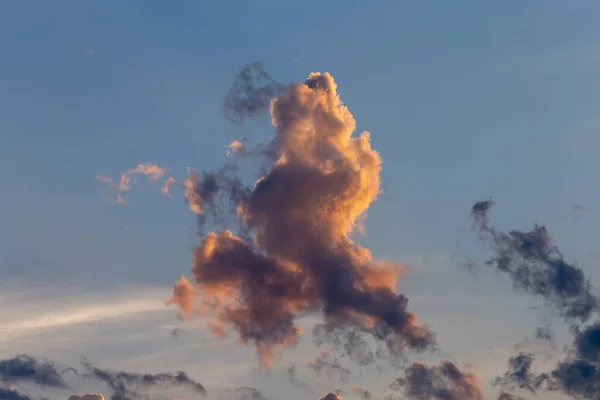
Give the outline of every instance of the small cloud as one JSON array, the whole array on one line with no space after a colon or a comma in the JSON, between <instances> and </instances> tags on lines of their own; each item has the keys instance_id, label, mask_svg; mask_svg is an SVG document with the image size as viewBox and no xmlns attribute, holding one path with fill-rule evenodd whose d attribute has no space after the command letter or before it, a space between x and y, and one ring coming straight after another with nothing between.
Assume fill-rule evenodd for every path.
<instances>
[{"instance_id":1,"label":"small cloud","mask_svg":"<svg viewBox=\"0 0 600 400\"><path fill-rule=\"evenodd\" d=\"M131 184L135 182L133 177L136 175L146 175L150 181L156 181L162 177L165 174L166 170L150 162L149 162L139 164L134 168L121 173L120 179L117 183L111 178L101 174L96 175L97 180L110 186L116 193L116 202L119 204L125 204L125 200L122 194L123 192L127 192L131 190ZM169 178L165 184L168 188L172 182L170 184L169 181L174 178ZM160 190L164 192L164 187Z\"/></svg>"},{"instance_id":2,"label":"small cloud","mask_svg":"<svg viewBox=\"0 0 600 400\"><path fill-rule=\"evenodd\" d=\"M169 177L165 182L163 187L161 189L161 193L165 194L166 195L170 198L172 198L172 196L170 192L172 185L178 181L173 177Z\"/></svg>"},{"instance_id":3,"label":"small cloud","mask_svg":"<svg viewBox=\"0 0 600 400\"><path fill-rule=\"evenodd\" d=\"M244 150L244 146L243 142L238 140L233 140L227 147L226 153L228 157L230 157Z\"/></svg>"},{"instance_id":4,"label":"small cloud","mask_svg":"<svg viewBox=\"0 0 600 400\"><path fill-rule=\"evenodd\" d=\"M87 393L85 394L74 394L70 396L68 400L103 400L105 399L103 395L99 394L91 393Z\"/></svg>"}]
</instances>

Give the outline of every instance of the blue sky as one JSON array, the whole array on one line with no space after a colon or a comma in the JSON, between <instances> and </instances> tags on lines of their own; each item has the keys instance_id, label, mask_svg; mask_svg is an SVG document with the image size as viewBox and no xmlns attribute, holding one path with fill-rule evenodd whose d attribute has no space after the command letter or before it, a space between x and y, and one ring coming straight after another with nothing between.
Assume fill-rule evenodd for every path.
<instances>
[{"instance_id":1,"label":"blue sky","mask_svg":"<svg viewBox=\"0 0 600 400\"><path fill-rule=\"evenodd\" d=\"M192 246L197 242L193 217L177 193L171 201L142 179L121 206L104 200L105 187L94 178L98 172L113 177L141 162L152 161L181 177L187 167L214 168L224 163L226 143L252 132L254 138L268 140L273 133L266 117L241 128L228 123L221 113L222 101L236 72L247 63L259 59L274 78L284 82L302 81L311 71L331 72L338 83L340 95L357 120L358 129L371 131L373 147L383 156L383 194L368 212L367 235L358 239L377 254L416 266L413 275L401 284L422 319L435 327L448 352L463 362L475 364L485 377L501 371L511 345L529 335L542 314L527 307L538 304L526 295L514 296L509 280L490 272L469 275L451 261L469 256L480 261L486 254L470 230L469 208L474 201L492 196L497 203L491 218L502 229L529 229L534 222L544 222L568 260L576 260L595 282L600 280L592 253L599 251L600 191L596 182L600 94L597 86L600 76L600 7L593 1L414 2L374 1L285 2L281 1L61 1L6 1L0 3L0 182L3 192L0 214L0 278L6 331L20 319L30 320L75 307L95 307L121 298L142 305L114 318L85 319L52 326L0 341L0 355L9 355L17 349L72 362L84 354L108 366L158 370L186 367L219 388L236 379L230 369L254 386L268 385L266 392L276 394L288 389L294 399L306 396L256 372L252 351L198 347L210 340L192 332L175 345L170 339L169 327L177 323L173 311L160 308L175 279L189 270ZM384 377L361 382L375 393L392 381ZM569 215L574 202L584 207L577 220ZM121 332L115 352L106 351L117 332ZM333 390L338 383L323 382L317 391ZM78 346L63 346L63 337L73 338ZM288 357L305 362L299 349ZM213 358L225 367L208 367ZM487 352L493 343L499 353ZM156 298L158 307L146 306Z\"/></svg>"}]
</instances>

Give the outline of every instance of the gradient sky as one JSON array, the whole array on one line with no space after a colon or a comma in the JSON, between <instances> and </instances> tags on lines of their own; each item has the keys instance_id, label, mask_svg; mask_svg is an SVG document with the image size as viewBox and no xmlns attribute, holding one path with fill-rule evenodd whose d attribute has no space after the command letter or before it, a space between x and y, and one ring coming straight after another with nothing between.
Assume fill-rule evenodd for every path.
<instances>
[{"instance_id":1,"label":"gradient sky","mask_svg":"<svg viewBox=\"0 0 600 400\"><path fill-rule=\"evenodd\" d=\"M120 172L149 160L182 178L186 167L215 168L224 162L226 144L249 133L265 141L274 134L265 117L238 128L223 118L222 101L236 73L248 62L260 60L273 77L282 82L302 81L311 71L331 72L336 79L342 100L356 117L358 129L371 131L373 147L383 156L383 194L369 210L366 235L358 238L378 256L409 263L416 270L398 286L410 296L412 309L437 332L442 348L462 364L471 363L491 395L488 380L502 371L515 343L530 335L545 315L537 300L513 291L507 278L491 272L468 273L456 264L467 257L480 261L487 255L471 230L469 211L473 202L492 196L497 204L491 218L501 229L525 229L543 221L568 260L575 260L595 283L600 282L596 256L600 248L600 190L597 181L600 116L600 6L596 1L571 0L416 2L386 1L160 1L28 0L0 2L0 185L3 193L0 211L0 357L25 352L76 364L83 355L103 366L150 372L184 369L210 389L242 384L262 388L269 397L311 398L288 383L281 369L293 361L300 365L318 351L306 340L269 373L258 370L253 350L220 344L188 327L176 342L169 333L178 323L175 310L163 307L174 281L189 271L192 246L198 241L194 219L178 191L171 201L144 179L128 194L125 206L105 200L106 187L94 178L99 173L117 178ZM315 378L303 371L317 394L341 388L357 384L380 394L395 375L355 374L348 383ZM573 214L574 203L584 208ZM50 393L64 399L69 393ZM79 390L103 390L81 386Z\"/></svg>"}]
</instances>

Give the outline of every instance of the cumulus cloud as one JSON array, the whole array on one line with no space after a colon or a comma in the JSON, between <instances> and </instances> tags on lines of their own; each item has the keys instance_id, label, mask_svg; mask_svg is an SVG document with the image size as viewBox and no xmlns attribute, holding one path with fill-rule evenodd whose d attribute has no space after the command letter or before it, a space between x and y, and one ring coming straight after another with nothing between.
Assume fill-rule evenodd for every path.
<instances>
[{"instance_id":1,"label":"cumulus cloud","mask_svg":"<svg viewBox=\"0 0 600 400\"><path fill-rule=\"evenodd\" d=\"M542 298L562 316L570 321L577 322L586 322L598 308L599 301L596 293L581 269L574 264L567 262L557 247L553 243L545 226L536 224L532 230L528 232L513 230L507 233L500 231L490 224L488 215L494 201L488 200L475 203L472 208L472 215L481 239L489 245L495 255L485 263L508 275L512 280L514 287L525 291Z\"/></svg>"},{"instance_id":2,"label":"cumulus cloud","mask_svg":"<svg viewBox=\"0 0 600 400\"><path fill-rule=\"evenodd\" d=\"M303 331L298 319L313 314L323 318L312 331L316 346L330 345L343 357L347 356L365 366L383 359L405 361L407 352L437 349L434 334L409 311L408 298L396 292L396 281L405 268L388 260L375 259L369 250L352 239L360 230L370 206L381 193L380 178L382 163L379 153L372 148L368 131L355 136L356 121L337 94L337 86L331 74L311 73L303 83L284 85L273 80L257 62L241 70L224 102L225 117L238 124L269 110L275 134L271 141L248 148L244 139L231 142L227 148L228 164L210 172L188 168L188 177L182 183L185 199L202 228L210 221L219 228L206 234L202 229L200 242L194 250L190 279L183 277L175 283L169 305L176 306L183 321L200 317L214 336L236 335L242 344L254 346L262 366L270 366L282 348L295 345ZM548 373L533 373L534 354L522 351L510 359L506 373L493 382L507 390L556 391L577 398L600 398L600 324L584 327L598 307L598 297L582 270L564 259L543 225L537 225L529 232L514 230L505 233L490 224L489 213L494 204L491 199L475 203L470 211L479 237L494 252L487 265L509 275L515 287L540 297L570 323L575 337L571 354ZM392 387L408 399L437 400L483 400L477 377L448 360L435 365L412 362ZM85 362L86 375L107 383L113 399L133 399L151 386L187 386L204 395L204 387L183 373L144 374L103 370ZM159 180L166 171L148 162L123 173L118 182L100 174L97 179L114 187L119 202L125 202L121 194L129 190L135 174L144 174L151 180ZM309 369L345 380L350 373L331 352L325 351L306 364ZM258 156L266 163L258 172L256 182L243 184L235 159ZM266 400L260 389L242 387L224 391L222 395L253 400ZM555 344L550 327L537 329L534 340ZM307 387L297 377L294 365L287 370L288 380L298 387ZM353 385L352 390L364 400L371 399L371 392ZM176 178L167 178L161 191L169 197ZM323 394L321 400L341 400L339 392ZM498 400L518 399L504 390L497 395ZM236 221L236 228L225 229L227 219ZM92 400L80 396L71 400Z\"/></svg>"},{"instance_id":3,"label":"cumulus cloud","mask_svg":"<svg viewBox=\"0 0 600 400\"><path fill-rule=\"evenodd\" d=\"M230 230L207 233L194 252L192 270L198 314L212 319L207 326L215 335L224 336L234 330L243 343L254 345L264 366L275 360L277 348L294 345L302 331L296 319L309 313L321 313L325 320L324 326L333 334L337 328L357 330L382 343L389 353L398 355L410 350L421 351L435 347L434 334L408 310L408 298L395 292L396 280L402 268L391 261L374 259L370 251L352 240L351 235L359 228L369 206L381 192L380 183L381 161L379 154L371 148L369 132L354 136L355 119L339 98L335 81L330 74L312 73L304 83L280 87L266 78L259 66L254 65L240 74L226 101L227 108L236 120L255 114L269 106L276 135L265 147L268 164L254 185L243 189L231 168L224 174L192 175L186 187L188 200L193 211L202 214L204 209L215 209L213 200L218 192L225 192L233 207L226 208L241 222L239 235ZM268 81L267 89L257 89L251 78L253 72ZM182 299L181 284L176 284L173 305L190 304Z\"/></svg>"}]
</instances>

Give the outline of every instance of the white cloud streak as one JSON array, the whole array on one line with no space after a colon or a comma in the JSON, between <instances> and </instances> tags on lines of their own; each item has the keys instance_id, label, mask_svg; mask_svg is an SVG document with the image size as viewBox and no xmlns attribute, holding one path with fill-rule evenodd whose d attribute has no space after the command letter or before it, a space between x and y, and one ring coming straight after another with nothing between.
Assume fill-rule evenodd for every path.
<instances>
[{"instance_id":1,"label":"white cloud streak","mask_svg":"<svg viewBox=\"0 0 600 400\"><path fill-rule=\"evenodd\" d=\"M39 292L33 292L21 299L18 314L5 310L0 310L0 338L7 340L16 339L55 330L65 329L76 325L134 317L144 313L169 312L164 303L164 295L168 290L155 290L129 292L119 295L112 293L105 293L100 296L87 294L60 296L41 299Z\"/></svg>"}]
</instances>

